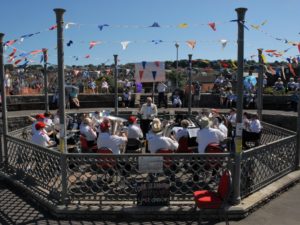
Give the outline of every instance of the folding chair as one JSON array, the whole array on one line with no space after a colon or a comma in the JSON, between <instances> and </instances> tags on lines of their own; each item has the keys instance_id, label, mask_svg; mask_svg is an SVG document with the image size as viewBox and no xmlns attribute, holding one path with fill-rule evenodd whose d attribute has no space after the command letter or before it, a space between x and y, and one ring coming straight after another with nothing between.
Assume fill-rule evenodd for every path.
<instances>
[{"instance_id":1,"label":"folding chair","mask_svg":"<svg viewBox=\"0 0 300 225\"><path fill-rule=\"evenodd\" d=\"M195 209L199 208L200 210L199 220L199 224L201 224L203 215L205 210L208 209L214 209L218 210L220 218L221 220L221 214L224 218L226 223L226 225L229 225L228 217L227 212L225 207L227 205L231 190L232 182L231 174L229 170L225 170L227 171L224 171L220 179L217 191L204 190L200 190L196 191L193 193L195 204Z\"/></svg>"}]
</instances>

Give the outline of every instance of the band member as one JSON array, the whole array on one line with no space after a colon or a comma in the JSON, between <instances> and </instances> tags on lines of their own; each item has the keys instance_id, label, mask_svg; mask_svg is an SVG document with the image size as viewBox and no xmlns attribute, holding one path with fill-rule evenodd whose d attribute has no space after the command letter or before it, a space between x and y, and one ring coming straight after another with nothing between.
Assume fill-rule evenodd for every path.
<instances>
[{"instance_id":1,"label":"band member","mask_svg":"<svg viewBox=\"0 0 300 225\"><path fill-rule=\"evenodd\" d=\"M157 110L157 106L153 103L152 102L152 98L150 97L148 97L145 104L142 105L140 112L142 118L141 121L141 128L143 132L143 134L144 138L150 129L150 124L155 117L156 117L158 112Z\"/></svg>"}]
</instances>

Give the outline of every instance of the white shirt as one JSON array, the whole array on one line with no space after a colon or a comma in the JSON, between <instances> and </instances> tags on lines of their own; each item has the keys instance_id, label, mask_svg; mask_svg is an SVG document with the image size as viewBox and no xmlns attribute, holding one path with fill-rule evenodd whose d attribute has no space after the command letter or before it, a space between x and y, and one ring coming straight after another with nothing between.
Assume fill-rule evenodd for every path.
<instances>
[{"instance_id":1,"label":"white shirt","mask_svg":"<svg viewBox=\"0 0 300 225\"><path fill-rule=\"evenodd\" d=\"M142 118L145 119L153 119L156 115L157 117L157 106L155 104L151 103L150 107L146 102L144 105L143 103L140 113L142 114Z\"/></svg>"},{"instance_id":2,"label":"white shirt","mask_svg":"<svg viewBox=\"0 0 300 225\"><path fill-rule=\"evenodd\" d=\"M52 126L54 126L54 124L52 120L53 119L48 118L44 118L43 122L45 123L46 127L46 131L51 131L52 130Z\"/></svg>"},{"instance_id":3,"label":"white shirt","mask_svg":"<svg viewBox=\"0 0 300 225\"><path fill-rule=\"evenodd\" d=\"M160 93L165 92L167 87L168 86L163 83L158 83L157 87L157 91Z\"/></svg>"},{"instance_id":4,"label":"white shirt","mask_svg":"<svg viewBox=\"0 0 300 225\"><path fill-rule=\"evenodd\" d=\"M136 139L143 138L143 133L141 129L137 125L133 124L131 125L129 125L128 128L128 140L129 138L132 139Z\"/></svg>"},{"instance_id":5,"label":"white shirt","mask_svg":"<svg viewBox=\"0 0 300 225\"><path fill-rule=\"evenodd\" d=\"M206 148L208 144L213 143L219 143L224 140L225 136L224 135L220 130L212 128L206 128L202 129L197 132L197 136L196 140L198 144L198 152L200 153L204 153Z\"/></svg>"},{"instance_id":6,"label":"white shirt","mask_svg":"<svg viewBox=\"0 0 300 225\"><path fill-rule=\"evenodd\" d=\"M233 126L237 125L236 124L236 113L232 114L230 114L227 118L228 120L232 125Z\"/></svg>"},{"instance_id":7,"label":"white shirt","mask_svg":"<svg viewBox=\"0 0 300 225\"><path fill-rule=\"evenodd\" d=\"M221 122L218 126L218 129L224 134L224 138L227 138L228 132L228 130L226 126L222 123Z\"/></svg>"},{"instance_id":8,"label":"white shirt","mask_svg":"<svg viewBox=\"0 0 300 225\"><path fill-rule=\"evenodd\" d=\"M84 135L87 141L95 141L97 137L97 135L95 131L88 125L84 124L84 125L80 127L80 133Z\"/></svg>"},{"instance_id":9,"label":"white shirt","mask_svg":"<svg viewBox=\"0 0 300 225\"><path fill-rule=\"evenodd\" d=\"M187 128L184 128L180 129L176 132L175 137L177 141L179 141L181 137L189 137L189 134Z\"/></svg>"},{"instance_id":10,"label":"white shirt","mask_svg":"<svg viewBox=\"0 0 300 225\"><path fill-rule=\"evenodd\" d=\"M127 139L126 137L122 137L115 135L110 135L109 133L105 132L103 133L99 133L99 135L97 141L97 145L98 149L102 147L106 147L111 149L114 155L115 154L120 154L120 151L119 146L126 143Z\"/></svg>"},{"instance_id":11,"label":"white shirt","mask_svg":"<svg viewBox=\"0 0 300 225\"><path fill-rule=\"evenodd\" d=\"M251 120L250 123L250 132L259 133L261 131L262 127L260 121L257 119L253 120Z\"/></svg>"},{"instance_id":12,"label":"white shirt","mask_svg":"<svg viewBox=\"0 0 300 225\"><path fill-rule=\"evenodd\" d=\"M39 145L43 147L47 147L50 140L49 136L47 135L45 130L40 130L38 131L37 131L33 134L32 139L32 143Z\"/></svg>"},{"instance_id":13,"label":"white shirt","mask_svg":"<svg viewBox=\"0 0 300 225\"><path fill-rule=\"evenodd\" d=\"M159 149L164 149L177 150L178 146L178 142L173 140L172 139L168 137L164 137L159 135L153 134L154 135L150 135L147 137L148 143L148 148L151 153L157 153L155 152Z\"/></svg>"}]
</instances>

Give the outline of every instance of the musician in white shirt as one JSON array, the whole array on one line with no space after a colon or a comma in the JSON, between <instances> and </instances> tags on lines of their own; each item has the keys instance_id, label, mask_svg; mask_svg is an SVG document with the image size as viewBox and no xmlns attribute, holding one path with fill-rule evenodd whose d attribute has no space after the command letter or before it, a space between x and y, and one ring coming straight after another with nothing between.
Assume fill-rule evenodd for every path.
<instances>
[{"instance_id":1,"label":"musician in white shirt","mask_svg":"<svg viewBox=\"0 0 300 225\"><path fill-rule=\"evenodd\" d=\"M128 139L136 139L138 140L143 138L143 133L140 127L138 126L137 125L137 120L135 116L130 116L128 120L129 125L127 131L128 129Z\"/></svg>"},{"instance_id":2,"label":"musician in white shirt","mask_svg":"<svg viewBox=\"0 0 300 225\"><path fill-rule=\"evenodd\" d=\"M37 122L35 125L36 132L33 134L32 138L32 142L35 144L39 145L43 147L48 147L52 144L49 137L44 129L46 125L42 122Z\"/></svg>"},{"instance_id":3,"label":"musician in white shirt","mask_svg":"<svg viewBox=\"0 0 300 225\"><path fill-rule=\"evenodd\" d=\"M92 120L89 118L84 118L83 123L83 124L80 128L80 134L84 136L86 138L88 146L91 147L94 145L96 140L97 136L96 132L92 126Z\"/></svg>"}]
</instances>

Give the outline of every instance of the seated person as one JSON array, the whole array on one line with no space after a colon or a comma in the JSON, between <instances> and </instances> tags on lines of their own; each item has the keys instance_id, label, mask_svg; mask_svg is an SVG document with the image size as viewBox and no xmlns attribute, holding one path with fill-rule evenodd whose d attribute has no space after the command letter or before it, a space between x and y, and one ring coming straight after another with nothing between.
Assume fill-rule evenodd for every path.
<instances>
[{"instance_id":1,"label":"seated person","mask_svg":"<svg viewBox=\"0 0 300 225\"><path fill-rule=\"evenodd\" d=\"M48 136L46 131L44 129L46 125L42 122L40 121L35 124L35 126L36 132L33 134L32 139L32 143L39 145L43 147L48 147L54 144L54 143L50 141L50 137Z\"/></svg>"},{"instance_id":2,"label":"seated person","mask_svg":"<svg viewBox=\"0 0 300 225\"><path fill-rule=\"evenodd\" d=\"M179 107L179 109L182 105L182 101L181 100L178 92L175 92L175 93L172 98L172 103L173 107Z\"/></svg>"},{"instance_id":3,"label":"seated person","mask_svg":"<svg viewBox=\"0 0 300 225\"><path fill-rule=\"evenodd\" d=\"M84 118L82 126L80 128L80 134L84 136L86 138L88 147L92 147L96 144L95 143L97 136L96 132L92 126L92 120L89 118Z\"/></svg>"},{"instance_id":4,"label":"seated person","mask_svg":"<svg viewBox=\"0 0 300 225\"><path fill-rule=\"evenodd\" d=\"M282 80L280 79L282 78L278 78L274 85L274 90L276 91L280 91L284 90L284 84Z\"/></svg>"},{"instance_id":5,"label":"seated person","mask_svg":"<svg viewBox=\"0 0 300 225\"><path fill-rule=\"evenodd\" d=\"M188 130L187 129L189 125L189 121L185 119L181 121L181 126L183 129L178 130L175 135L175 138L178 142L180 139L180 138L184 137L188 138L189 136Z\"/></svg>"},{"instance_id":6,"label":"seated person","mask_svg":"<svg viewBox=\"0 0 300 225\"><path fill-rule=\"evenodd\" d=\"M259 139L260 141L262 127L257 114L253 114L255 115L252 115L250 120L248 128L249 126L249 131L245 130L243 130L242 139L242 144L244 148L248 148L246 142L250 141L254 141L256 146L257 144L258 146Z\"/></svg>"},{"instance_id":7,"label":"seated person","mask_svg":"<svg viewBox=\"0 0 300 225\"><path fill-rule=\"evenodd\" d=\"M128 132L128 139L136 139L138 140L143 138L143 133L141 129L137 124L137 118L134 116L130 116L128 120L129 125L127 130Z\"/></svg>"},{"instance_id":8,"label":"seated person","mask_svg":"<svg viewBox=\"0 0 300 225\"><path fill-rule=\"evenodd\" d=\"M209 118L205 117L204 117L198 122L201 128L197 133L197 137L196 140L198 143L198 152L200 153L204 153L206 148L208 144L215 143L220 144L225 138L225 136L220 130L213 128L210 127L210 122Z\"/></svg>"},{"instance_id":9,"label":"seated person","mask_svg":"<svg viewBox=\"0 0 300 225\"><path fill-rule=\"evenodd\" d=\"M294 78L290 78L289 82L287 83L287 87L288 91L295 91L297 88L297 84L294 80Z\"/></svg>"},{"instance_id":10,"label":"seated person","mask_svg":"<svg viewBox=\"0 0 300 225\"><path fill-rule=\"evenodd\" d=\"M118 135L110 134L110 121L107 119L106 119L100 124L100 128L101 134L100 132L97 141L97 145L98 149L105 147L111 149L114 155L115 154L121 154L120 147L121 145L125 145L127 141L127 136L125 132L121 132L119 136Z\"/></svg>"},{"instance_id":11,"label":"seated person","mask_svg":"<svg viewBox=\"0 0 300 225\"><path fill-rule=\"evenodd\" d=\"M148 134L147 137L148 145L148 149L151 153L155 153L160 149L167 149L175 151L178 147L178 142L174 139L167 137L162 136L162 126L161 122L158 118L154 118L151 125L151 134Z\"/></svg>"}]
</instances>

